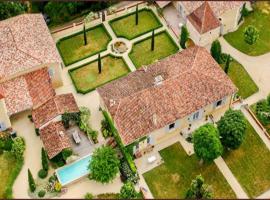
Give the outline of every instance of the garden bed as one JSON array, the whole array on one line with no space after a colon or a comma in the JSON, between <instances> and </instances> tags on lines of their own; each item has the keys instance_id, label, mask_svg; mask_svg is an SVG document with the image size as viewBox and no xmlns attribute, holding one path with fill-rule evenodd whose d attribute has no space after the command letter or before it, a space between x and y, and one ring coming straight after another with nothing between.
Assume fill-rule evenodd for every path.
<instances>
[{"instance_id":1,"label":"garden bed","mask_svg":"<svg viewBox=\"0 0 270 200\"><path fill-rule=\"evenodd\" d=\"M238 93L241 97L245 99L246 98L257 92L258 92L259 89L255 82L252 79L248 73L240 63L233 59L234 60L230 62L230 67L228 73L228 75L232 81L237 87L239 89ZM225 64L221 64L222 68L224 69Z\"/></svg>"},{"instance_id":2,"label":"garden bed","mask_svg":"<svg viewBox=\"0 0 270 200\"><path fill-rule=\"evenodd\" d=\"M123 59L121 58L111 56L113 55L109 55L101 58L102 66L102 71L100 75L98 72L98 60L96 60L73 69L70 69L69 72L70 75L77 92L84 94L85 94L108 82L116 79L125 75L130 71L127 65Z\"/></svg>"},{"instance_id":3,"label":"garden bed","mask_svg":"<svg viewBox=\"0 0 270 200\"><path fill-rule=\"evenodd\" d=\"M235 31L227 34L224 37L232 46L244 53L251 56L256 56L264 54L270 51L270 36L269 38L270 32L270 3L268 2L256 2L254 5L254 10L249 16L245 17L243 24ZM244 36L243 32L245 28L250 25L251 25L257 28L259 32L259 37L256 43L252 45L247 44L244 40Z\"/></svg>"},{"instance_id":4,"label":"garden bed","mask_svg":"<svg viewBox=\"0 0 270 200\"><path fill-rule=\"evenodd\" d=\"M144 174L143 175L152 193L155 198L185 198L186 192L190 186L191 182L197 175L201 174L205 180L205 183L211 185L213 190L214 198L236 198L234 193L225 179L214 163L200 165L199 161L195 155L188 156L182 147L180 143L175 143L175 144L164 149L160 151L160 153L165 163Z\"/></svg>"},{"instance_id":5,"label":"garden bed","mask_svg":"<svg viewBox=\"0 0 270 200\"><path fill-rule=\"evenodd\" d=\"M91 56L106 50L107 48L108 43L111 41L111 37L107 31L103 24L93 27L92 27L86 30L87 41L87 45L84 45L84 36L83 31L79 32L63 38L58 41L57 43L57 47L65 65L67 66L74 63Z\"/></svg>"},{"instance_id":6,"label":"garden bed","mask_svg":"<svg viewBox=\"0 0 270 200\"><path fill-rule=\"evenodd\" d=\"M270 152L249 122L247 122L247 128L245 138L243 143L239 149L228 152L228 151L224 153L223 157L228 166L243 188L251 198L254 198L266 191L270 188Z\"/></svg>"},{"instance_id":7,"label":"garden bed","mask_svg":"<svg viewBox=\"0 0 270 200\"><path fill-rule=\"evenodd\" d=\"M138 12L138 25L135 24L135 12L128 14L112 20L109 23L117 37L123 37L130 40L135 38L146 33L158 28L162 27L162 25L159 20L153 12L152 10L147 9L143 9Z\"/></svg>"},{"instance_id":8,"label":"garden bed","mask_svg":"<svg viewBox=\"0 0 270 200\"><path fill-rule=\"evenodd\" d=\"M151 51L151 36L135 43L133 45L132 50L129 54L129 56L136 68L139 68L144 65L148 65L156 61L164 58L168 56L176 53L179 49L169 34L165 31L162 32L155 35L155 47L153 51Z\"/></svg>"}]
</instances>

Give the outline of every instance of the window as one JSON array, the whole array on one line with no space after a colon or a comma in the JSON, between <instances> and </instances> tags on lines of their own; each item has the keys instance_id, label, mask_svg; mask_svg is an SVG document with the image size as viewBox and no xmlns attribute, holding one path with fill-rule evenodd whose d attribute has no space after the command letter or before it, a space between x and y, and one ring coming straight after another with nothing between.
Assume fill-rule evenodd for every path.
<instances>
[{"instance_id":1,"label":"window","mask_svg":"<svg viewBox=\"0 0 270 200\"><path fill-rule=\"evenodd\" d=\"M199 119L199 116L200 112L199 111L195 113L194 112L192 119L195 120Z\"/></svg>"},{"instance_id":2,"label":"window","mask_svg":"<svg viewBox=\"0 0 270 200\"><path fill-rule=\"evenodd\" d=\"M54 76L55 72L53 68L49 68L49 70L48 70L50 78L52 78Z\"/></svg>"},{"instance_id":3,"label":"window","mask_svg":"<svg viewBox=\"0 0 270 200\"><path fill-rule=\"evenodd\" d=\"M147 137L147 144L151 144L150 143L151 138L149 137Z\"/></svg>"},{"instance_id":4,"label":"window","mask_svg":"<svg viewBox=\"0 0 270 200\"><path fill-rule=\"evenodd\" d=\"M216 107L218 107L222 105L222 100L220 100L216 102Z\"/></svg>"},{"instance_id":5,"label":"window","mask_svg":"<svg viewBox=\"0 0 270 200\"><path fill-rule=\"evenodd\" d=\"M139 147L139 143L136 144L136 148L138 151Z\"/></svg>"},{"instance_id":6,"label":"window","mask_svg":"<svg viewBox=\"0 0 270 200\"><path fill-rule=\"evenodd\" d=\"M176 128L175 127L175 123L173 123L169 125L169 130Z\"/></svg>"}]
</instances>

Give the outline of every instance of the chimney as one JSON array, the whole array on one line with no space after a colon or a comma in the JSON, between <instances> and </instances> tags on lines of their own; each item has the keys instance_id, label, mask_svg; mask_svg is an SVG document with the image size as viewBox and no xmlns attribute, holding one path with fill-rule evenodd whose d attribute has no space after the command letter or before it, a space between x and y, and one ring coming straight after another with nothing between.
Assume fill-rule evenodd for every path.
<instances>
[{"instance_id":1,"label":"chimney","mask_svg":"<svg viewBox=\"0 0 270 200\"><path fill-rule=\"evenodd\" d=\"M152 119L154 125L157 126L157 115L155 114L153 114Z\"/></svg>"},{"instance_id":2,"label":"chimney","mask_svg":"<svg viewBox=\"0 0 270 200\"><path fill-rule=\"evenodd\" d=\"M116 100L110 99L110 107L114 106L116 102L114 101Z\"/></svg>"},{"instance_id":3,"label":"chimney","mask_svg":"<svg viewBox=\"0 0 270 200\"><path fill-rule=\"evenodd\" d=\"M161 85L164 79L163 78L161 75L159 75L155 77L155 79L154 84L157 85Z\"/></svg>"}]
</instances>

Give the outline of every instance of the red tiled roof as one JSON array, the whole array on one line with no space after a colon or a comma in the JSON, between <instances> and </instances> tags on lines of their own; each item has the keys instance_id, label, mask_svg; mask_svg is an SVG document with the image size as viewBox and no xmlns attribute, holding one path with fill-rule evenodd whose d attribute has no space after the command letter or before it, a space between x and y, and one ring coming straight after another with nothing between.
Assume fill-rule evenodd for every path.
<instances>
[{"instance_id":1,"label":"red tiled roof","mask_svg":"<svg viewBox=\"0 0 270 200\"><path fill-rule=\"evenodd\" d=\"M1 84L0 86L0 100L4 98L5 97L4 93L4 89L3 91Z\"/></svg>"},{"instance_id":2,"label":"red tiled roof","mask_svg":"<svg viewBox=\"0 0 270 200\"><path fill-rule=\"evenodd\" d=\"M155 1L157 5L161 8L163 8L172 2L170 1Z\"/></svg>"},{"instance_id":3,"label":"red tiled roof","mask_svg":"<svg viewBox=\"0 0 270 200\"><path fill-rule=\"evenodd\" d=\"M220 22L219 21L214 14L208 2L204 2L204 3L190 14L187 18L200 34L202 34L214 29L220 26Z\"/></svg>"},{"instance_id":4,"label":"red tiled roof","mask_svg":"<svg viewBox=\"0 0 270 200\"><path fill-rule=\"evenodd\" d=\"M44 103L53 97L55 94L54 90L50 81L50 78L46 68L43 68L30 73L4 82L0 84L0 88L1 87L5 96L5 101L8 113L9 116L38 106Z\"/></svg>"},{"instance_id":5,"label":"red tiled roof","mask_svg":"<svg viewBox=\"0 0 270 200\"><path fill-rule=\"evenodd\" d=\"M64 94L55 96L44 104L37 108L32 111L33 120L36 128L39 128L43 125L47 123L54 118L66 112L70 113L79 112L79 109L77 105L74 97L72 93L68 93L70 94Z\"/></svg>"},{"instance_id":6,"label":"red tiled roof","mask_svg":"<svg viewBox=\"0 0 270 200\"><path fill-rule=\"evenodd\" d=\"M200 109L212 103L236 92L238 90L205 48L194 46L151 65L144 69L143 68L131 73L125 77L109 83L97 89L107 108L112 116L123 142L126 145L143 136L153 131L161 128L177 120L187 116ZM162 83L158 85L154 84L155 78L160 75L163 79ZM155 120L152 119L155 115Z\"/></svg>"},{"instance_id":7,"label":"red tiled roof","mask_svg":"<svg viewBox=\"0 0 270 200\"><path fill-rule=\"evenodd\" d=\"M62 152L63 149L70 148L71 146L69 138L62 123L63 122L52 122L40 130L40 137L44 145L45 149L47 152L48 156L50 159L54 157L61 152Z\"/></svg>"},{"instance_id":8,"label":"red tiled roof","mask_svg":"<svg viewBox=\"0 0 270 200\"><path fill-rule=\"evenodd\" d=\"M41 14L23 14L21 15L4 20L0 21L0 80L16 76L16 74L33 68L40 65L54 63L60 63L61 59L57 50L54 42L47 26Z\"/></svg>"}]
</instances>

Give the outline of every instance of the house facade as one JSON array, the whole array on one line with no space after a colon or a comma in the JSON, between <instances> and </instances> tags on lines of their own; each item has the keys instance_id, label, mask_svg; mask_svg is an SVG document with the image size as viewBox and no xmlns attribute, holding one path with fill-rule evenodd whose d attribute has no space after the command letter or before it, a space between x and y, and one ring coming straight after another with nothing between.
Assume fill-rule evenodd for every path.
<instances>
[{"instance_id":1,"label":"house facade","mask_svg":"<svg viewBox=\"0 0 270 200\"><path fill-rule=\"evenodd\" d=\"M173 1L172 3L177 10L179 14L184 20L186 26L190 34L190 38L199 46L204 46L211 43L220 36L226 34L226 33L235 31L239 26L239 22L241 15L241 10L244 5L249 9L251 9L249 1Z\"/></svg>"},{"instance_id":2,"label":"house facade","mask_svg":"<svg viewBox=\"0 0 270 200\"><path fill-rule=\"evenodd\" d=\"M204 47L194 46L151 65L140 69L124 77L96 89L100 95L100 106L109 113L112 118L124 145L132 148L132 151L134 155L150 150L155 145L160 143L170 134L178 132L178 134L199 121L204 121L213 115L221 115L230 107L234 95L237 91L237 89L221 68L211 56Z\"/></svg>"},{"instance_id":3,"label":"house facade","mask_svg":"<svg viewBox=\"0 0 270 200\"><path fill-rule=\"evenodd\" d=\"M11 125L9 117L20 112L38 107L47 101L55 95L54 89L62 85L63 84L61 74L62 61L57 50L48 28L41 14L24 14L1 21L0 22L0 68L0 132L12 126Z\"/></svg>"}]
</instances>

